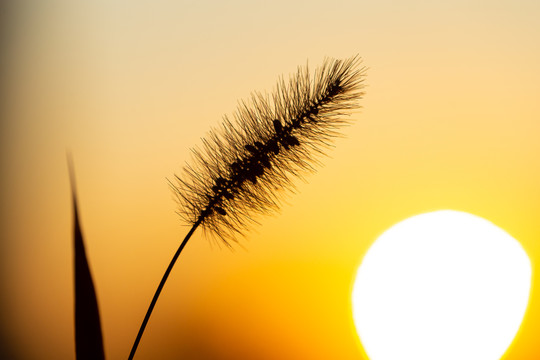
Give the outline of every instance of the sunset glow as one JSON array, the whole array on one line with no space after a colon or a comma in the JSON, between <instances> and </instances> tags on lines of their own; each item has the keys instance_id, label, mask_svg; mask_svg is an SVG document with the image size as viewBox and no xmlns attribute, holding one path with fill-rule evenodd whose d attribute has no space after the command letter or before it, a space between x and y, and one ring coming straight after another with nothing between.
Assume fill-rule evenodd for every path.
<instances>
[{"instance_id":1,"label":"sunset glow","mask_svg":"<svg viewBox=\"0 0 540 360\"><path fill-rule=\"evenodd\" d=\"M345 59L358 56L366 68L364 96L347 117L351 125L339 129L339 137L324 129L336 141L315 156L314 173L301 171L284 190L276 183L279 212L260 216L246 207L233 209L256 221L229 247L198 227L183 251L162 291L134 360L174 359L367 360L373 342L360 340L353 319L352 289L360 263L379 236L405 219L443 209L457 209L489 221L515 238L532 263L529 302L518 331L515 318L496 355L514 338L502 360L539 360L540 320L540 0L344 0L206 1L184 0L21 0L3 2L0 58L0 173L0 359L27 360L41 359L74 360L73 214L66 153L72 153L80 220L99 305L106 359L126 359L161 276L191 226L178 215L179 204L169 184L187 163L193 164L193 149L203 147L203 140L256 91L271 95L277 82L307 66L312 72L328 58ZM388 271L412 264L398 256ZM293 161L301 166L306 157L301 153ZM501 291L494 301L504 300L509 292ZM274 198L264 196L263 203L270 204Z\"/></svg>"},{"instance_id":2,"label":"sunset glow","mask_svg":"<svg viewBox=\"0 0 540 360\"><path fill-rule=\"evenodd\" d=\"M519 243L505 232L488 221L467 213L452 211L439 211L412 217L393 226L379 237L366 254L358 271L353 294L354 320L362 343L371 360L413 359L420 360L446 359L499 360L515 336L523 318L529 297L531 278L530 260Z\"/></svg>"}]
</instances>

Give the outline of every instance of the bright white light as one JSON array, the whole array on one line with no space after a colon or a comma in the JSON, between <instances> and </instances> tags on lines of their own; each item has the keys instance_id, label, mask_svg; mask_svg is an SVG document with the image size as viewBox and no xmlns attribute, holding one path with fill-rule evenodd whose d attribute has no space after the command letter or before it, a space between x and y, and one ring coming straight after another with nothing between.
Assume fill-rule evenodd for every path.
<instances>
[{"instance_id":1,"label":"bright white light","mask_svg":"<svg viewBox=\"0 0 540 360\"><path fill-rule=\"evenodd\" d=\"M357 332L370 360L444 360L497 360L503 355L517 333L527 306L531 281L531 267L529 258L519 243L508 234L488 221L467 213L445 210L414 216L393 226L379 237L366 254L359 268L353 290L353 314Z\"/></svg>"}]
</instances>

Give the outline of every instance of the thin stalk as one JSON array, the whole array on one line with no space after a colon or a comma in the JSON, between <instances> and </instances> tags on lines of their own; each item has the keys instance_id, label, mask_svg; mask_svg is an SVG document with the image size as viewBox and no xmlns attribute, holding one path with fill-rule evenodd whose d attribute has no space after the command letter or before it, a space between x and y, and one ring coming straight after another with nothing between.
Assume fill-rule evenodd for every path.
<instances>
[{"instance_id":1,"label":"thin stalk","mask_svg":"<svg viewBox=\"0 0 540 360\"><path fill-rule=\"evenodd\" d=\"M158 286L151 302L145 316L131 350L128 360L132 360L134 356L148 321L161 292L170 273L181 252L196 229L203 219L200 219L196 222L195 222L191 229L182 242L169 264Z\"/></svg>"}]
</instances>

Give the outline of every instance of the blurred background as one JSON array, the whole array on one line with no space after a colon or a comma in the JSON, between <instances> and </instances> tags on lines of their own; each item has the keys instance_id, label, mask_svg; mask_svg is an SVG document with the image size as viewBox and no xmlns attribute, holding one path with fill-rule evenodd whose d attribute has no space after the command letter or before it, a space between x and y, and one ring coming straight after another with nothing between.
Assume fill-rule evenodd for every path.
<instances>
[{"instance_id":1,"label":"blurred background","mask_svg":"<svg viewBox=\"0 0 540 360\"><path fill-rule=\"evenodd\" d=\"M72 247L72 219L66 152L71 151L75 163L81 220L100 305L106 355L110 359L126 358L159 279L188 228L175 213L176 204L166 182L190 159L189 148L200 143L200 139L253 90L271 91L279 75L288 75L307 62L313 70L325 57L344 58L359 54L369 68L364 106L319 171L298 184L298 193L287 197L279 215L263 218L232 252L198 231L181 256L156 307L136 356L142 359L365 359L351 317L351 290L356 270L371 243L388 227L413 215L440 209L464 210L491 221L519 240L533 262L532 294L524 321L504 360L530 360L540 358L537 339L540 328L540 73L540 2L535 0L377 1L290 1L50 0L22 0L2 6L1 95L0 357L7 359L74 359Z\"/></svg>"}]
</instances>

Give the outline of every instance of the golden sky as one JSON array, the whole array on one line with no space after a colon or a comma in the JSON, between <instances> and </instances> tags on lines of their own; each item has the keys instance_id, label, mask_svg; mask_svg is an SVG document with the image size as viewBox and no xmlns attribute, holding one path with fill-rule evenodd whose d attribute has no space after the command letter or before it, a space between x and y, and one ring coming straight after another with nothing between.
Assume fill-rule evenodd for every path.
<instances>
[{"instance_id":1,"label":"golden sky","mask_svg":"<svg viewBox=\"0 0 540 360\"><path fill-rule=\"evenodd\" d=\"M350 299L355 272L369 246L386 228L413 215L444 208L465 211L490 220L519 240L532 261L533 279L530 301L522 327L503 360L530 360L540 358L536 336L540 331L540 175L540 2L535 0L379 1L237 1L99 0L95 1L21 0L6 10L2 50L1 195L1 353L11 359L74 359L70 192L65 151L71 151L75 164L82 225L101 310L106 355L110 359L126 358L147 306L164 269L188 229L175 214L176 206L166 181L190 159L189 150L254 90L271 91L278 76L293 73L299 65L318 66L326 56L344 59L359 53L368 69L363 107L318 172L297 183L298 193L287 197L279 215L260 219L233 253L197 232L181 256L158 303L137 353L137 359L173 359L182 355L196 359L362 359L364 355L353 326Z\"/></svg>"}]
</instances>

